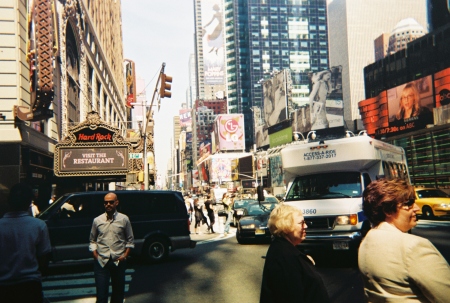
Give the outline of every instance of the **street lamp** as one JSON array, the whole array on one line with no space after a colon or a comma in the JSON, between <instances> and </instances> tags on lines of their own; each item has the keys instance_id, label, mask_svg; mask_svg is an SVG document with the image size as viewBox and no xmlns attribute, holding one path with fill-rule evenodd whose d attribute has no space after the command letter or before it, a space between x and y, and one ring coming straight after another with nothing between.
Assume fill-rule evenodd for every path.
<instances>
[{"instance_id":1,"label":"street lamp","mask_svg":"<svg viewBox=\"0 0 450 303\"><path fill-rule=\"evenodd\" d=\"M314 140L315 140L316 136L316 132L314 131L309 131L305 139L304 135L300 132L293 132L295 140L295 141L299 141L300 137L302 138L304 143L308 143L309 141L309 137L311 134L311 139Z\"/></svg>"}]
</instances>

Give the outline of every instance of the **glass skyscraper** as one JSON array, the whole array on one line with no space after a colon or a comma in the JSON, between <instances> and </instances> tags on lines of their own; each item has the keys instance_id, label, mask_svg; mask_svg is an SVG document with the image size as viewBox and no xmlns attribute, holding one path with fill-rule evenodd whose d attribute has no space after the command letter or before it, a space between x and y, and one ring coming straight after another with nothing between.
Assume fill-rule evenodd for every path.
<instances>
[{"instance_id":1,"label":"glass skyscraper","mask_svg":"<svg viewBox=\"0 0 450 303\"><path fill-rule=\"evenodd\" d=\"M309 89L309 80L308 75L312 72L329 68L326 0L224 0L227 80L227 92L229 113L243 113L245 118L246 149L249 150L253 145L254 137L252 107L263 107L263 92L261 81L270 77L272 72L287 69L291 70L292 88L291 96L293 107L300 107L308 103Z\"/></svg>"}]
</instances>

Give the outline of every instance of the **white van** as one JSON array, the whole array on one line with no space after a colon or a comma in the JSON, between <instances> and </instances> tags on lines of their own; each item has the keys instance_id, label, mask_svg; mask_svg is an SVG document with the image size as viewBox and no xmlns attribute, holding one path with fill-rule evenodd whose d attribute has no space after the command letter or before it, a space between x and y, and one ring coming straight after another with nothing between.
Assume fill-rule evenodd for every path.
<instances>
[{"instance_id":1,"label":"white van","mask_svg":"<svg viewBox=\"0 0 450 303\"><path fill-rule=\"evenodd\" d=\"M354 137L309 143L300 142L286 147L281 150L282 165L288 189L285 198L285 203L293 205L302 210L308 227L306 239L299 246L306 250L319 248L323 251L332 250L356 250L366 232L371 228L362 211L362 194L367 185L372 181L381 176L390 177L397 177L409 180L405 153L403 149L371 138L367 136L356 136Z\"/></svg>"}]
</instances>

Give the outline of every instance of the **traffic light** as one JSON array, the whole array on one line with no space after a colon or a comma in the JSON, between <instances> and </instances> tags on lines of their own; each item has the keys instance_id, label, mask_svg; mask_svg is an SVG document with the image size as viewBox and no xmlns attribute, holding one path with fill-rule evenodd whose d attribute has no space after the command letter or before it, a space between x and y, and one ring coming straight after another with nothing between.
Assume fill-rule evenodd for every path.
<instances>
[{"instance_id":1,"label":"traffic light","mask_svg":"<svg viewBox=\"0 0 450 303\"><path fill-rule=\"evenodd\" d=\"M172 77L167 75L163 73L161 75L161 80L160 93L159 91L160 98L166 98L164 97L171 98L171 94L170 90L171 90Z\"/></svg>"}]
</instances>

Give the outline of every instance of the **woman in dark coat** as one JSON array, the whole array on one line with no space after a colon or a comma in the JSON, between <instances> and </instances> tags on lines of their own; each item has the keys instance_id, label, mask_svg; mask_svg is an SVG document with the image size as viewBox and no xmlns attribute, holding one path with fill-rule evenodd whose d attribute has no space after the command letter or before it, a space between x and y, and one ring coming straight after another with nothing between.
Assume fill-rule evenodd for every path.
<instances>
[{"instance_id":1,"label":"woman in dark coat","mask_svg":"<svg viewBox=\"0 0 450 303\"><path fill-rule=\"evenodd\" d=\"M202 221L204 225L205 223L208 225L208 229L209 231L209 226L206 218L204 214L203 213L202 206L199 202L199 198L195 198L194 203L195 222L194 230L197 235L199 232L198 228L202 225Z\"/></svg>"},{"instance_id":2,"label":"woman in dark coat","mask_svg":"<svg viewBox=\"0 0 450 303\"><path fill-rule=\"evenodd\" d=\"M321 278L315 268L312 258L299 251L296 246L302 242L306 236L306 225L301 210L289 205L281 204L271 212L268 224L269 229L274 238L269 248L266 256L263 274L260 298L261 303L268 303L281 302L285 303L294 302L299 303L303 302L308 303L325 303L330 302L327 291Z\"/></svg>"},{"instance_id":3,"label":"woman in dark coat","mask_svg":"<svg viewBox=\"0 0 450 303\"><path fill-rule=\"evenodd\" d=\"M215 216L212 202L209 195L207 196L207 200L205 203L205 208L206 208L209 219L209 230L212 232L210 233L215 233L213 229L213 225L215 224Z\"/></svg>"}]
</instances>

